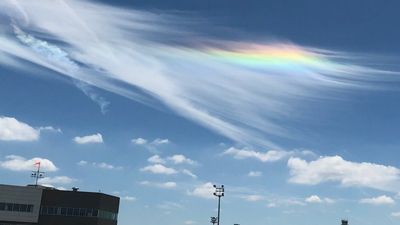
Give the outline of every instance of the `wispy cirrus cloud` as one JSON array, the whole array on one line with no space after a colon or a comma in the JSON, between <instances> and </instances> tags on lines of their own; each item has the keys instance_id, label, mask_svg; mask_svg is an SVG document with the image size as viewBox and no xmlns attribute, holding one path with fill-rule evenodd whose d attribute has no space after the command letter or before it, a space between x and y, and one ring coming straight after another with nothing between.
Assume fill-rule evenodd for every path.
<instances>
[{"instance_id":1,"label":"wispy cirrus cloud","mask_svg":"<svg viewBox=\"0 0 400 225\"><path fill-rule=\"evenodd\" d=\"M142 103L157 107L151 99L155 99L167 106L178 114L194 121L239 143L256 145L273 148L278 147L271 137L296 138L299 134L290 127L282 126L283 122L307 119L307 104L326 104L331 97L341 97L341 90L348 92L356 89L376 87L378 81L389 80L398 72L388 72L365 66L366 62L347 53L296 45L286 41L279 41L259 43L217 40L196 34L184 26L174 26L183 19L172 15L160 15L129 9L122 9L94 2L74 0L66 1L54 1L48 0L36 1L6 0L0 2L0 14L5 19L0 24L0 28L4 34L0 39L0 63L17 68L26 68L34 65L42 67L86 84L118 94ZM90 97L103 108L108 104L97 97ZM14 28L10 27L10 22L14 22ZM171 40L172 44L164 40ZM190 22L190 18L184 19ZM183 41L189 39L194 41Z\"/></svg>"}]
</instances>

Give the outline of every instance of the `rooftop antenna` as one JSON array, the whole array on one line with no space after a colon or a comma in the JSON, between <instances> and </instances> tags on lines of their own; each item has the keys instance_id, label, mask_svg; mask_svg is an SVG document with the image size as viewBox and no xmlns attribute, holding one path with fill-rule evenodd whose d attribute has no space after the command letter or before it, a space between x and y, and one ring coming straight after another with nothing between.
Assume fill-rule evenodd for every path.
<instances>
[{"instance_id":1,"label":"rooftop antenna","mask_svg":"<svg viewBox=\"0 0 400 225\"><path fill-rule=\"evenodd\" d=\"M39 161L35 163L34 166L38 168L37 169L36 171L32 171L31 176L32 177L35 179L35 185L37 188L38 184L38 180L44 178L44 173L46 172L41 172L40 170L41 162Z\"/></svg>"}]
</instances>

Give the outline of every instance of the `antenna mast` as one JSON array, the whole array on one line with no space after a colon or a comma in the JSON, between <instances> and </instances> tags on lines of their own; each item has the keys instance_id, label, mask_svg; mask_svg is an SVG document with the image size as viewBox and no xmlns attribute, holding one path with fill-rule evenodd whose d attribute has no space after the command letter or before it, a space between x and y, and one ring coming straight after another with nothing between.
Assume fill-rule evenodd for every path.
<instances>
[{"instance_id":1,"label":"antenna mast","mask_svg":"<svg viewBox=\"0 0 400 225\"><path fill-rule=\"evenodd\" d=\"M41 161L37 162L33 165L36 166L37 166L37 170L36 171L32 171L31 176L31 177L35 178L35 186L37 187L38 185L38 181L39 179L44 178L44 173L46 172L41 172L40 169L41 163L39 162Z\"/></svg>"}]
</instances>

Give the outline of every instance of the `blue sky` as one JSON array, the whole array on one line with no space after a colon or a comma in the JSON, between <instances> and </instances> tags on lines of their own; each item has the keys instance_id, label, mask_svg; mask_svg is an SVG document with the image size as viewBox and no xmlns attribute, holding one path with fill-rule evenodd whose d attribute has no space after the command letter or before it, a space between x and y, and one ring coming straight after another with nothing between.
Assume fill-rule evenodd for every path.
<instances>
[{"instance_id":1,"label":"blue sky","mask_svg":"<svg viewBox=\"0 0 400 225\"><path fill-rule=\"evenodd\" d=\"M110 193L121 197L119 224L206 224L216 213L216 200L212 195L212 184L225 184L227 196L222 199L221 224L285 224L289 225L338 224L341 218L348 218L353 225L384 224L398 224L400 220L400 166L398 161L399 131L399 68L396 64L400 48L398 44L400 33L396 27L399 3L371 1L300 1L182 1L177 0L117 1L30 1L8 0L0 2L0 164L1 183L25 185L34 181L29 177L34 162L40 160L47 174L42 184L68 189L76 185L82 190Z\"/></svg>"}]
</instances>

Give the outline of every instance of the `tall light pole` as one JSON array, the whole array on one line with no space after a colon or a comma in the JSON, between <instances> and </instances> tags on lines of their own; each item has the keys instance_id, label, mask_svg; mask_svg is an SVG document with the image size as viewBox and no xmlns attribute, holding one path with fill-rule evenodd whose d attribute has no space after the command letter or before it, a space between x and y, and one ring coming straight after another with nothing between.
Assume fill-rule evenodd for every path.
<instances>
[{"instance_id":1,"label":"tall light pole","mask_svg":"<svg viewBox=\"0 0 400 225\"><path fill-rule=\"evenodd\" d=\"M216 222L217 224L217 219L218 221L217 217L211 217L211 221L210 222L214 225L215 225Z\"/></svg>"},{"instance_id":2,"label":"tall light pole","mask_svg":"<svg viewBox=\"0 0 400 225\"><path fill-rule=\"evenodd\" d=\"M224 195L224 185L222 185L219 187L218 187L215 185L212 186L215 188L215 192L212 194L217 197L218 197L218 210L217 225L220 225L220 203L221 197L225 196Z\"/></svg>"}]
</instances>

